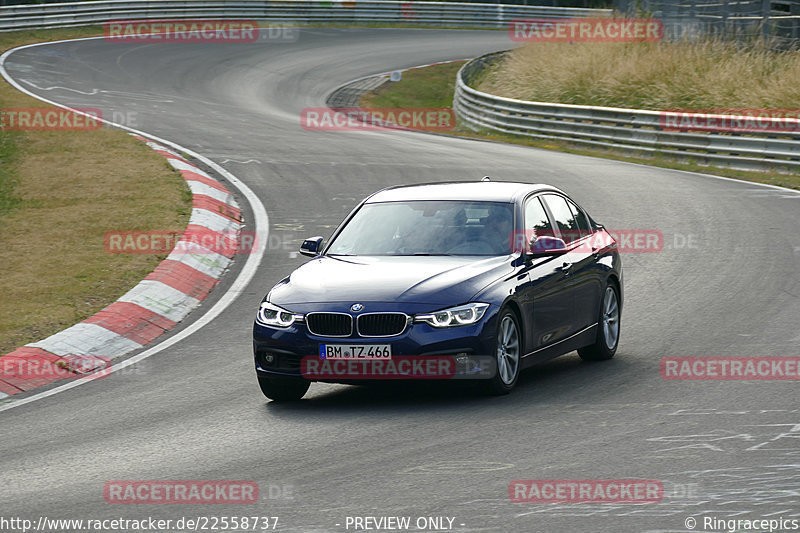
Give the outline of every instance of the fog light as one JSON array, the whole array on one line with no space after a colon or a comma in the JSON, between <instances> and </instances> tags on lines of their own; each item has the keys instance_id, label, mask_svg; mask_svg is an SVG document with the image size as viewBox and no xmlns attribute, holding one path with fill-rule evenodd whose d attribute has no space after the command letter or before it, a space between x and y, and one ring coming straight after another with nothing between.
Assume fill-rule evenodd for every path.
<instances>
[{"instance_id":1,"label":"fog light","mask_svg":"<svg viewBox=\"0 0 800 533\"><path fill-rule=\"evenodd\" d=\"M274 354L268 353L264 355L265 362L268 364L272 364L274 362L275 358Z\"/></svg>"}]
</instances>

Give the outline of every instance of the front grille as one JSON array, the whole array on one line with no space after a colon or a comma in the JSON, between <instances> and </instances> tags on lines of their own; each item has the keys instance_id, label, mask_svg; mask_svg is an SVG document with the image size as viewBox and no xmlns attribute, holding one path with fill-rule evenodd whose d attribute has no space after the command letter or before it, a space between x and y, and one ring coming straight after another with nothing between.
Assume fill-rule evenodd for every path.
<instances>
[{"instance_id":1,"label":"front grille","mask_svg":"<svg viewBox=\"0 0 800 533\"><path fill-rule=\"evenodd\" d=\"M336 336L343 337L352 335L352 318L349 314L335 313L311 313L306 316L306 322L309 332L315 335L324 336Z\"/></svg>"},{"instance_id":2,"label":"front grille","mask_svg":"<svg viewBox=\"0 0 800 533\"><path fill-rule=\"evenodd\" d=\"M357 326L359 335L364 336L391 336L400 335L405 330L407 323L407 315L400 313L375 313L360 315L357 319Z\"/></svg>"}]
</instances>

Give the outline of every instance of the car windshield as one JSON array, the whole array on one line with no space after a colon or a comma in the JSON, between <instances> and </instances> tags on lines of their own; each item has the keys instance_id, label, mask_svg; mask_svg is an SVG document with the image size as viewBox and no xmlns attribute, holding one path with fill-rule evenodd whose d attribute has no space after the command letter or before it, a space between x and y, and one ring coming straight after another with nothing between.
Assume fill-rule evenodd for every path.
<instances>
[{"instance_id":1,"label":"car windshield","mask_svg":"<svg viewBox=\"0 0 800 533\"><path fill-rule=\"evenodd\" d=\"M513 203L462 201L408 201L365 204L346 225L331 243L326 253L332 255L470 255L486 256L505 255L510 254L513 229Z\"/></svg>"}]
</instances>

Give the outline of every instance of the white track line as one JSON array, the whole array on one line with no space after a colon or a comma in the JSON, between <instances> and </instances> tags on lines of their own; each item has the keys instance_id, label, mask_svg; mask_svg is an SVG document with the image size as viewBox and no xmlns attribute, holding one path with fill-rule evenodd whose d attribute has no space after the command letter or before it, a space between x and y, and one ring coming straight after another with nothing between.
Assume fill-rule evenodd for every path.
<instances>
[{"instance_id":1,"label":"white track line","mask_svg":"<svg viewBox=\"0 0 800 533\"><path fill-rule=\"evenodd\" d=\"M251 251L240 273L231 286L208 311L188 327L173 336L138 354L112 366L109 372L114 372L135 364L170 347L188 337L208 324L223 312L245 289L254 276L263 256L266 247L259 246ZM135 129L106 120L92 117L105 123L150 139L170 147L179 152L188 154L205 164L224 177L244 195L250 205L254 218L253 223L257 238L257 242L264 243L268 242L269 219L265 208L261 201L249 187L231 173L216 163L204 156L178 144ZM36 95L23 87L9 75L5 68L5 62L10 54L23 49L67 42L101 39L105 37L84 38L38 43L17 47L7 51L0 56L0 75L10 84L18 90L36 99L63 109L72 111L78 114L87 115L69 107ZM15 400L13 396L6 398L0 406L0 412L45 398L92 381L78 379L68 383L31 396Z\"/></svg>"}]
</instances>

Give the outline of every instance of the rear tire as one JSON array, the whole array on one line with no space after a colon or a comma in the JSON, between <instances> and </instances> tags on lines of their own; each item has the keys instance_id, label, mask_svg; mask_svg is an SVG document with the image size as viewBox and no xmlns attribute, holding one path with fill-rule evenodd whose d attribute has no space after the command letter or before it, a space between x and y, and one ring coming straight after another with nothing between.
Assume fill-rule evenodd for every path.
<instances>
[{"instance_id":1,"label":"rear tire","mask_svg":"<svg viewBox=\"0 0 800 533\"><path fill-rule=\"evenodd\" d=\"M298 378L293 378L271 377L258 375L258 380L262 393L268 398L274 401L295 401L301 399L310 387L310 381Z\"/></svg>"},{"instance_id":2,"label":"rear tire","mask_svg":"<svg viewBox=\"0 0 800 533\"><path fill-rule=\"evenodd\" d=\"M486 382L484 388L487 393L493 395L504 395L510 393L516 384L520 373L522 346L522 339L518 320L514 312L506 309L499 312L495 353L496 373L491 379Z\"/></svg>"},{"instance_id":3,"label":"rear tire","mask_svg":"<svg viewBox=\"0 0 800 533\"><path fill-rule=\"evenodd\" d=\"M578 350L579 356L585 361L598 361L611 359L615 354L618 346L621 329L621 310L619 304L619 293L615 283L610 283L606 286L601 304L597 327L597 335L594 343Z\"/></svg>"}]
</instances>

